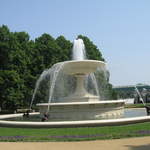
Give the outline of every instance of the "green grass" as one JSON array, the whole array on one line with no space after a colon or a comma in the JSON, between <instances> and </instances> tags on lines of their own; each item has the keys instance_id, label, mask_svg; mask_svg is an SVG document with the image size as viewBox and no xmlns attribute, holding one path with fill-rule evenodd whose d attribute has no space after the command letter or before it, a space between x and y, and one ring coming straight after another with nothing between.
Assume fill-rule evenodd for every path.
<instances>
[{"instance_id":1,"label":"green grass","mask_svg":"<svg viewBox=\"0 0 150 150\"><path fill-rule=\"evenodd\" d=\"M78 141L107 139L113 139L142 136L150 136L150 122L146 122L148 123L140 123L132 125L117 126L103 127L92 127L72 128L59 128L41 129L37 129L29 128L31 129L23 128L9 128L1 127L0 130L0 141L11 141L9 142L16 141Z\"/></svg>"},{"instance_id":2,"label":"green grass","mask_svg":"<svg viewBox=\"0 0 150 150\"><path fill-rule=\"evenodd\" d=\"M129 104L125 105L125 108L144 108L144 105L142 104ZM150 103L145 104L150 106Z\"/></svg>"}]
</instances>

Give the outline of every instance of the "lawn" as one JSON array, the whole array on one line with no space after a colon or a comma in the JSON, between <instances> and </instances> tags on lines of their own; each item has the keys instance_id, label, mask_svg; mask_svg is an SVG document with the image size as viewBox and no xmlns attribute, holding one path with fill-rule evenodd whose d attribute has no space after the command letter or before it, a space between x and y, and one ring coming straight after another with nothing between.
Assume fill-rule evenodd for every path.
<instances>
[{"instance_id":1,"label":"lawn","mask_svg":"<svg viewBox=\"0 0 150 150\"><path fill-rule=\"evenodd\" d=\"M144 108L144 106L141 102L141 104L127 104L126 103L125 108ZM150 106L150 103L145 104L148 106Z\"/></svg>"},{"instance_id":2,"label":"lawn","mask_svg":"<svg viewBox=\"0 0 150 150\"><path fill-rule=\"evenodd\" d=\"M91 140L110 139L114 139L131 137L150 136L150 122L146 122L148 123L141 123L130 125L102 127L90 127L70 128L57 128L43 129L23 128L11 128L1 127L0 130L0 141L8 141L12 142L27 141L80 141Z\"/></svg>"}]
</instances>

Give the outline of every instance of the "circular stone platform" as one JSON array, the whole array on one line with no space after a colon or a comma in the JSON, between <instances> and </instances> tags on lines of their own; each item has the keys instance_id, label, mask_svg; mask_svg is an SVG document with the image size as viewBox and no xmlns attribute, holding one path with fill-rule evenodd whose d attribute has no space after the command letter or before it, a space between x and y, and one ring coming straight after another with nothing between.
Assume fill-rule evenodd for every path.
<instances>
[{"instance_id":1,"label":"circular stone platform","mask_svg":"<svg viewBox=\"0 0 150 150\"><path fill-rule=\"evenodd\" d=\"M104 126L114 126L121 125L132 124L136 123L149 122L150 120L150 116L143 116L141 117L124 118L116 119L100 120L96 120L72 121L64 121L46 122L28 122L10 121L0 120L0 127L13 127L30 128L56 128L73 127L87 127ZM11 114L13 115L1 115L0 118L1 119L9 118L14 117L16 117L16 114ZM23 114L17 114L17 116L21 116Z\"/></svg>"},{"instance_id":2,"label":"circular stone platform","mask_svg":"<svg viewBox=\"0 0 150 150\"><path fill-rule=\"evenodd\" d=\"M43 103L37 104L40 110L41 117L46 113L48 112L49 114L49 119L52 120L66 121L66 120L70 121L77 120L90 120L116 118L120 118L121 114L122 116L124 112L124 100L112 100L110 101L104 101L86 102L80 102L62 103ZM49 111L46 110L50 109L49 110Z\"/></svg>"}]
</instances>

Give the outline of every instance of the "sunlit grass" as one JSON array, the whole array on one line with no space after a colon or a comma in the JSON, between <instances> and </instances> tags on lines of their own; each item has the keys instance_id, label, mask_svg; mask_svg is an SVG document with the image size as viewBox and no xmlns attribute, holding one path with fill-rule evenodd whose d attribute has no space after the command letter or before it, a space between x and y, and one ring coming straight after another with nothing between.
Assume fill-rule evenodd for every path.
<instances>
[{"instance_id":1,"label":"sunlit grass","mask_svg":"<svg viewBox=\"0 0 150 150\"><path fill-rule=\"evenodd\" d=\"M146 122L148 123L141 123L130 125L117 126L95 127L66 128L54 128L46 129L20 128L0 128L0 141L75 141L92 140L109 139L124 138L129 137L146 136L150 136L150 122Z\"/></svg>"}]
</instances>

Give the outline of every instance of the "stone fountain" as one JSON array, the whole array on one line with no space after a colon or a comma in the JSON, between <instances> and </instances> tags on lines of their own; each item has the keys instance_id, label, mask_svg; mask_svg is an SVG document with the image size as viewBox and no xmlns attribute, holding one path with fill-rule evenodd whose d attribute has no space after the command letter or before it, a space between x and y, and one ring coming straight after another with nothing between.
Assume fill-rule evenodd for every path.
<instances>
[{"instance_id":1,"label":"stone fountain","mask_svg":"<svg viewBox=\"0 0 150 150\"><path fill-rule=\"evenodd\" d=\"M37 81L31 103L30 108L31 109L33 102L39 107L41 118L45 113L49 114L49 122L39 122L30 121L32 122L22 121L22 114L18 114L0 115L0 127L15 127L36 128L69 127L79 127L102 126L106 126L130 124L150 121L150 116L145 116L144 113L140 116L137 116L125 110L125 115L124 112L124 108L125 100L107 100L103 99L103 98L100 86L99 78L97 78L100 74L96 73L103 69L105 74L105 69L106 64L101 61L91 60L87 60L85 56L85 50L83 41L80 39L74 41L73 52L73 60L59 63L55 64L51 68L44 71L43 72ZM11 118L21 117L21 121L8 121L4 119ZM39 111L35 113L31 113L29 118L32 120L32 115L39 115ZM138 110L134 110L135 112L140 111ZM41 96L40 98L39 93Z\"/></svg>"},{"instance_id":2,"label":"stone fountain","mask_svg":"<svg viewBox=\"0 0 150 150\"><path fill-rule=\"evenodd\" d=\"M102 61L90 60L85 59L85 50L83 42L81 39L79 39L74 41L73 54L73 58L74 60L61 63L59 63L53 68L56 68L46 72L46 74L53 72L53 76L49 92L49 99L48 103L38 103L37 105L39 108L41 116L46 113L50 114L49 115L49 119L52 120L90 120L108 118L116 118L120 117L123 113L124 109L124 101L122 100L110 100L112 101L106 100L101 100L98 91L96 95L89 93L85 88L84 84L87 76L90 75L94 76L94 71L95 72L99 69L104 69L106 64ZM60 97L62 98L52 100L52 96L54 92L54 87L56 86L56 82L57 78L60 73L62 73L66 75L73 76L76 80L76 86L74 92L69 95L66 97ZM97 88L97 85L94 86ZM96 80L95 77L94 78L94 80ZM94 81L95 85L96 81Z\"/></svg>"}]
</instances>

